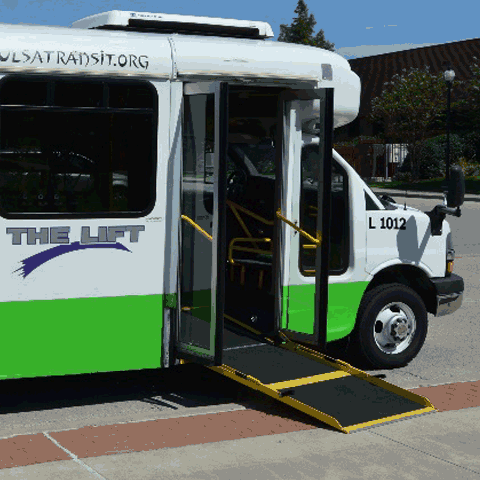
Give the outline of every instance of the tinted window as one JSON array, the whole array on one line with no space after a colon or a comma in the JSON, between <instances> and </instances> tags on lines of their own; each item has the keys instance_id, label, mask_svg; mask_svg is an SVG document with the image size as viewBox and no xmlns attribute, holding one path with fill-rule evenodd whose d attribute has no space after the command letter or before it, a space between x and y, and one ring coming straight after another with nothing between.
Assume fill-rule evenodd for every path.
<instances>
[{"instance_id":1,"label":"tinted window","mask_svg":"<svg viewBox=\"0 0 480 480\"><path fill-rule=\"evenodd\" d=\"M46 105L47 99L47 92L48 82L44 80L24 80L20 79L15 81L5 81L0 88L0 105L24 105L41 106Z\"/></svg>"},{"instance_id":2,"label":"tinted window","mask_svg":"<svg viewBox=\"0 0 480 480\"><path fill-rule=\"evenodd\" d=\"M330 274L342 274L348 266L348 242L349 236L347 175L345 170L333 159L332 166L331 207L330 238L330 261L329 270ZM300 224L305 231L315 238L317 221L318 201L317 189L320 165L315 145L307 145L302 150L302 182L300 212ZM310 240L300 235L300 248L299 259L301 272L307 276L315 276L316 254L317 250Z\"/></svg>"},{"instance_id":3,"label":"tinted window","mask_svg":"<svg viewBox=\"0 0 480 480\"><path fill-rule=\"evenodd\" d=\"M154 102L154 91L148 84L142 85L137 85L136 88L132 88L128 85L122 84L114 84L109 87L109 106L113 108L150 108Z\"/></svg>"},{"instance_id":4,"label":"tinted window","mask_svg":"<svg viewBox=\"0 0 480 480\"><path fill-rule=\"evenodd\" d=\"M370 196L365 191L365 198L366 206L366 210L378 210L380 209Z\"/></svg>"},{"instance_id":5,"label":"tinted window","mask_svg":"<svg viewBox=\"0 0 480 480\"><path fill-rule=\"evenodd\" d=\"M270 140L267 140L256 143L235 143L231 146L241 151L243 157L243 161L250 161L255 169L255 174L274 176L275 174L275 148Z\"/></svg>"},{"instance_id":6,"label":"tinted window","mask_svg":"<svg viewBox=\"0 0 480 480\"><path fill-rule=\"evenodd\" d=\"M76 107L101 107L103 104L103 82L89 82L87 83L79 81L56 81L54 85L54 96L53 105L57 106Z\"/></svg>"},{"instance_id":7,"label":"tinted window","mask_svg":"<svg viewBox=\"0 0 480 480\"><path fill-rule=\"evenodd\" d=\"M146 211L154 202L154 179L156 124L155 119L156 99L153 87L143 82L117 82L77 80L59 80L41 81L10 78L0 84L0 186L0 208L5 214L60 213L87 216L110 212L137 213ZM134 98L140 93L143 99L149 91L149 104L135 110L124 109L117 103L114 108L107 103L112 89ZM35 95L37 107L31 109ZM30 84L36 93L32 94Z\"/></svg>"}]
</instances>

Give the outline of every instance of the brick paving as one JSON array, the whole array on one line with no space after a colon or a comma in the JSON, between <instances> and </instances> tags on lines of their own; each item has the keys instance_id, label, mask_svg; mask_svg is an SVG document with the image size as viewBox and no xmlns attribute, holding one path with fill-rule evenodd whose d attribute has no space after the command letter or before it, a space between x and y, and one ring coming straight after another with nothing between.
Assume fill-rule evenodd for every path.
<instances>
[{"instance_id":1,"label":"brick paving","mask_svg":"<svg viewBox=\"0 0 480 480\"><path fill-rule=\"evenodd\" d=\"M48 434L22 435L0 440L0 469L32 465L61 460L80 459L129 452L137 452L193 445L292 432L317 428L314 423L253 410L243 410L221 413L102 426L90 426L59 432L44 432ZM421 387L410 390L428 398L440 412L480 406L480 381L475 381L428 387ZM48 436L71 453L72 457L50 440Z\"/></svg>"}]
</instances>

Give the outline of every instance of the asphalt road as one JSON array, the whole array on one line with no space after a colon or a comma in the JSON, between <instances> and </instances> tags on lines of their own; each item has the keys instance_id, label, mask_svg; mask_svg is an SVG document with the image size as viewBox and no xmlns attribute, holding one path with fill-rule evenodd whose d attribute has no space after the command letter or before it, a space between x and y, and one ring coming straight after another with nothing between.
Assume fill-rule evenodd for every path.
<instances>
[{"instance_id":1,"label":"asphalt road","mask_svg":"<svg viewBox=\"0 0 480 480\"><path fill-rule=\"evenodd\" d=\"M87 375L58 378L1 381L0 398L0 438L20 434L65 430L93 424L99 425L218 412L253 407L259 410L270 411L276 408L276 402L258 395L237 384L218 377L214 374L196 365L187 365L168 371L160 371ZM386 380L403 387L408 388L480 379L480 359L477 353L480 340L480 331L477 318L480 299L480 237L475 230L480 229L480 203L468 202L464 205L462 218L448 218L451 224L456 252L455 272L464 278L466 287L463 307L453 315L437 318L429 316L430 325L426 343L417 358L406 367L394 370L373 372L386 374ZM409 198L408 204L425 211L432 209L439 201Z\"/></svg>"}]
</instances>

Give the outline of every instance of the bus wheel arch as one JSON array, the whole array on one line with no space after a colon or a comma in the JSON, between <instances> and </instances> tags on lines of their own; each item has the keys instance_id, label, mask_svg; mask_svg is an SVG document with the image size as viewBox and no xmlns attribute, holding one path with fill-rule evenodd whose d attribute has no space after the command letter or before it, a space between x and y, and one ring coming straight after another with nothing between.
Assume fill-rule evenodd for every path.
<instances>
[{"instance_id":1,"label":"bus wheel arch","mask_svg":"<svg viewBox=\"0 0 480 480\"><path fill-rule=\"evenodd\" d=\"M401 284L411 288L422 298L428 312L434 314L436 313L436 292L434 287L427 275L421 268L415 266L402 264L388 267L378 272L370 282L363 296L373 289L381 285L394 284Z\"/></svg>"}]
</instances>

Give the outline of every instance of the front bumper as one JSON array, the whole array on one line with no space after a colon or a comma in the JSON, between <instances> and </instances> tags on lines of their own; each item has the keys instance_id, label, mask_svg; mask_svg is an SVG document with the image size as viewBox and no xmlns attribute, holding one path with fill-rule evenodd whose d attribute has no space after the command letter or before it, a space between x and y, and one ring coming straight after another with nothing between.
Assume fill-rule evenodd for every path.
<instances>
[{"instance_id":1,"label":"front bumper","mask_svg":"<svg viewBox=\"0 0 480 480\"><path fill-rule=\"evenodd\" d=\"M456 311L462 305L464 288L464 282L462 277L452 273L450 276L433 278L430 279L436 290L436 309L435 316L442 316L450 314Z\"/></svg>"}]
</instances>

